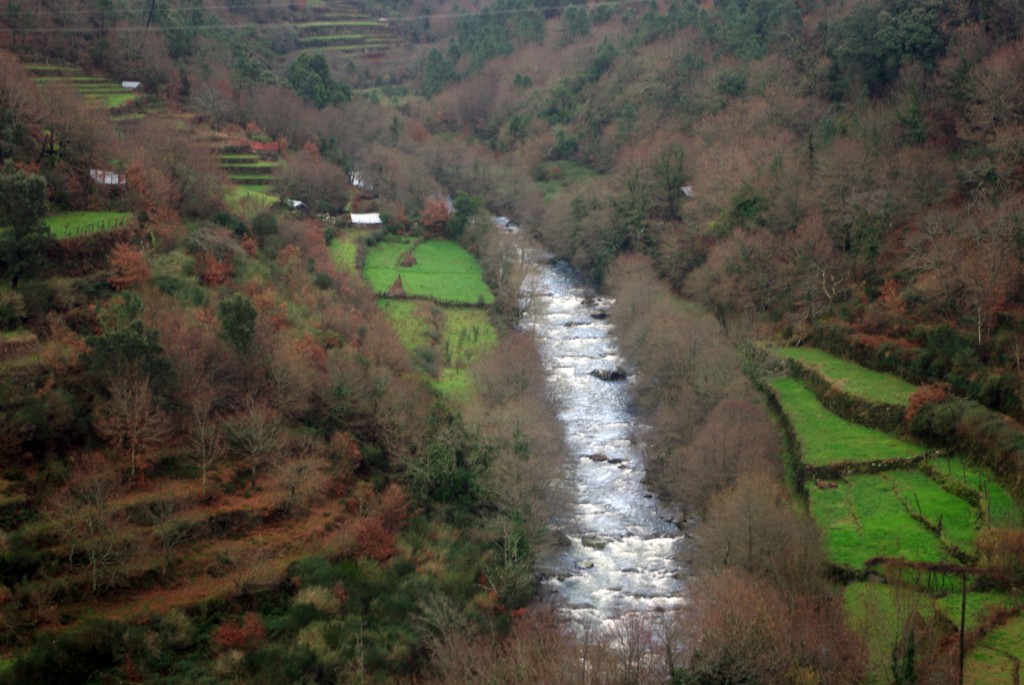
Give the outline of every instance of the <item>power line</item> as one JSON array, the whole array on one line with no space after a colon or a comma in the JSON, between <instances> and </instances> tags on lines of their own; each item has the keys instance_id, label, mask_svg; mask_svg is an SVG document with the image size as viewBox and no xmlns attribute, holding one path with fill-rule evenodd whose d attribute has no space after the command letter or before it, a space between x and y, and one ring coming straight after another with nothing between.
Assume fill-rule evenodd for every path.
<instances>
[{"instance_id":1,"label":"power line","mask_svg":"<svg viewBox=\"0 0 1024 685\"><path fill-rule=\"evenodd\" d=\"M596 3L583 3L500 10L485 9L475 14L459 12L392 17L381 17L377 23L383 26L393 23L405 23L430 19L459 19L477 16L500 16L562 10L572 7L579 8L590 8L602 6L617 6L641 4L639 0L606 0ZM107 32L134 32L145 31L145 26L141 25L100 27L89 25L15 28L6 25L7 30L22 34L30 34L88 32L101 30ZM301 26L307 22L277 21L273 22L244 22L235 24L219 23L194 24L177 27L171 26L159 26L166 30L193 30L197 31L236 30L275 26L283 24ZM55 19L70 15L101 15L95 10L70 10L66 12L47 10L48 14ZM180 15L190 11L231 10L232 5L211 5L213 6L179 9L174 9L175 13ZM141 14L149 11L147 7L119 9L115 14L119 16L126 14ZM291 3L269 3L260 5L255 9L289 7ZM364 15L366 19L361 20L364 24L373 22L371 15ZM346 20L338 20L337 24L344 24ZM40 13L32 13L38 17Z\"/></svg>"}]
</instances>

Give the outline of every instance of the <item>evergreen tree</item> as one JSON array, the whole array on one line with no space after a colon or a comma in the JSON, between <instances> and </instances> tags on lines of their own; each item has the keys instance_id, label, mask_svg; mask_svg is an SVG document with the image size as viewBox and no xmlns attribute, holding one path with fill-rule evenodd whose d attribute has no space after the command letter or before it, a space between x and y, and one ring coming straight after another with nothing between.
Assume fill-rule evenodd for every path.
<instances>
[{"instance_id":1,"label":"evergreen tree","mask_svg":"<svg viewBox=\"0 0 1024 685\"><path fill-rule=\"evenodd\" d=\"M47 249L52 239L49 229L41 220L45 215L45 179L41 176L16 169L9 160L0 172L0 225L0 260L0 267L4 276L10 279L12 288L16 289L21 278L32 274L42 268L45 263Z\"/></svg>"}]
</instances>

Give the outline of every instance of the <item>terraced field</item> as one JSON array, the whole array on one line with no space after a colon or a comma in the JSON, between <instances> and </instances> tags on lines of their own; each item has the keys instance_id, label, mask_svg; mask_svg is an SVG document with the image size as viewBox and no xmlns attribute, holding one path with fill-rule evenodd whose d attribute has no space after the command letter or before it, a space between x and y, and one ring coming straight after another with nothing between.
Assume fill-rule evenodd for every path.
<instances>
[{"instance_id":1,"label":"terraced field","mask_svg":"<svg viewBox=\"0 0 1024 685\"><path fill-rule=\"evenodd\" d=\"M312 51L331 52L346 54L378 54L399 43L400 39L391 29L384 18L370 17L357 8L344 2L333 2L309 10L310 20L305 22L295 22L291 24L298 30L300 49Z\"/></svg>"},{"instance_id":2,"label":"terraced field","mask_svg":"<svg viewBox=\"0 0 1024 685\"><path fill-rule=\"evenodd\" d=\"M220 165L228 174L230 180L237 185L246 186L269 186L274 172L278 165L278 161L263 158L253 152L244 152L233 150L222 152L219 156Z\"/></svg>"},{"instance_id":3,"label":"terraced field","mask_svg":"<svg viewBox=\"0 0 1024 685\"><path fill-rule=\"evenodd\" d=\"M852 395L870 400L900 405L906 405L911 394L916 390L915 386L894 375L876 372L849 361L814 348L800 347L781 347L774 350L777 355L798 361L816 369L836 385Z\"/></svg>"},{"instance_id":4,"label":"terraced field","mask_svg":"<svg viewBox=\"0 0 1024 685\"><path fill-rule=\"evenodd\" d=\"M1024 616L1019 616L1004 625L992 631L982 641L967 657L965 665L965 682L975 685L1002 685L1016 681L1012 679L1012 674L1020 675L1021 661L1024 657Z\"/></svg>"},{"instance_id":5,"label":"terraced field","mask_svg":"<svg viewBox=\"0 0 1024 685\"><path fill-rule=\"evenodd\" d=\"M923 453L925 449L879 431L848 422L830 412L818 402L813 393L796 380L789 378L777 378L772 383L784 410L799 436L805 464L809 466L825 466L839 464L907 458Z\"/></svg>"},{"instance_id":6,"label":"terraced field","mask_svg":"<svg viewBox=\"0 0 1024 685\"><path fill-rule=\"evenodd\" d=\"M138 97L135 93L124 88L120 82L112 82L104 78L87 76L77 66L61 66L37 64L28 64L27 68L36 83L42 86L59 83L67 84L81 94L89 104L98 108L114 109Z\"/></svg>"},{"instance_id":7,"label":"terraced field","mask_svg":"<svg viewBox=\"0 0 1024 685\"><path fill-rule=\"evenodd\" d=\"M867 564L873 558L896 558L919 564L970 566L976 562L976 535L987 527L1020 526L1022 508L990 474L954 456L930 457L915 462L905 458L924 453L924 449L883 433L845 420L829 412L799 380L781 377L770 383L792 428L806 467L841 466L845 476L814 476L807 485L809 509L823 533L826 555L831 563L855 574L871 569L883 575L882 568ZM906 588L879 582L850 583L844 592L848 620L866 641L871 662L868 683L883 685L891 681L892 645L899 640L906 617L919 612L926 620L939 614L948 627L960 624L960 576L934 567L898 572ZM779 353L814 367L841 393L891 404L905 404L913 386L815 350L790 350ZM1010 683L1024 648L1024 618L1018 617L997 628L968 654L966 683ZM976 590L969 576L966 612L967 630L974 630L991 607L1020 608L1024 596ZM817 473L835 473L820 468ZM861 471L850 475L849 468Z\"/></svg>"}]
</instances>

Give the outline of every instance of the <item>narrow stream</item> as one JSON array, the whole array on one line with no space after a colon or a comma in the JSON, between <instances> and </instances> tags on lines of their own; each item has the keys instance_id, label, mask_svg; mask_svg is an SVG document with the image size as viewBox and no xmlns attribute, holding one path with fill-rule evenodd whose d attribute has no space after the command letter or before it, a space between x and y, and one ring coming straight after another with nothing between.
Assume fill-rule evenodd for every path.
<instances>
[{"instance_id":1,"label":"narrow stream","mask_svg":"<svg viewBox=\"0 0 1024 685\"><path fill-rule=\"evenodd\" d=\"M671 610L684 604L685 537L646 486L642 445L635 444L636 418L630 413L630 380L601 380L592 371L611 372L626 365L619 353L612 326L606 317L610 301L592 298L569 267L538 255L522 288L528 311L521 325L534 331L545 367L548 387L558 408L570 455L563 474L574 497L573 506L554 524L562 534L565 544L540 560L539 569L546 595L577 624L597 621L608 626L627 613Z\"/></svg>"}]
</instances>

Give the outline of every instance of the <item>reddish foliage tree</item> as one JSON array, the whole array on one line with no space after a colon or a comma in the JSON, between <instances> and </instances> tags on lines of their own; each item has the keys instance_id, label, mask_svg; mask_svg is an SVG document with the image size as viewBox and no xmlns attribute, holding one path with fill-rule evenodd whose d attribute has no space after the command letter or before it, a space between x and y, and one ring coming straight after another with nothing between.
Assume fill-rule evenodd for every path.
<instances>
[{"instance_id":1,"label":"reddish foliage tree","mask_svg":"<svg viewBox=\"0 0 1024 685\"><path fill-rule=\"evenodd\" d=\"M196 270L202 283L208 286L222 285L230 279L233 275L233 267L229 262L219 259L209 253L205 253L196 256Z\"/></svg>"},{"instance_id":2,"label":"reddish foliage tree","mask_svg":"<svg viewBox=\"0 0 1024 685\"><path fill-rule=\"evenodd\" d=\"M922 385L910 396L905 416L907 421L912 420L923 407L929 404L944 402L949 395L949 385L946 383L935 383L937 384Z\"/></svg>"},{"instance_id":3,"label":"reddish foliage tree","mask_svg":"<svg viewBox=\"0 0 1024 685\"><path fill-rule=\"evenodd\" d=\"M353 535L356 545L356 555L365 556L380 562L387 561L395 552L396 534L385 527L384 523L380 517L358 518L353 525Z\"/></svg>"},{"instance_id":4,"label":"reddish foliage tree","mask_svg":"<svg viewBox=\"0 0 1024 685\"><path fill-rule=\"evenodd\" d=\"M399 531L404 525L409 515L409 500L408 496L401 486L396 483L390 483L380 495L377 513L386 528L392 531Z\"/></svg>"},{"instance_id":5,"label":"reddish foliage tree","mask_svg":"<svg viewBox=\"0 0 1024 685\"><path fill-rule=\"evenodd\" d=\"M109 259L109 266L111 273L108 281L115 290L121 290L138 286L148 281L152 273L145 255L140 248L125 243L114 246Z\"/></svg>"},{"instance_id":6,"label":"reddish foliage tree","mask_svg":"<svg viewBox=\"0 0 1024 685\"><path fill-rule=\"evenodd\" d=\"M425 201L421 211L420 220L423 226L431 230L442 232L451 216L448 205L445 199L437 196L432 196Z\"/></svg>"},{"instance_id":7,"label":"reddish foliage tree","mask_svg":"<svg viewBox=\"0 0 1024 685\"><path fill-rule=\"evenodd\" d=\"M222 650L234 650L251 651L260 645L265 637L265 628L261 616L254 612L247 612L241 622L227 622L222 624L217 628L212 637L213 643Z\"/></svg>"}]
</instances>

